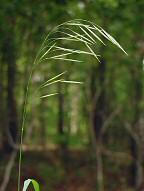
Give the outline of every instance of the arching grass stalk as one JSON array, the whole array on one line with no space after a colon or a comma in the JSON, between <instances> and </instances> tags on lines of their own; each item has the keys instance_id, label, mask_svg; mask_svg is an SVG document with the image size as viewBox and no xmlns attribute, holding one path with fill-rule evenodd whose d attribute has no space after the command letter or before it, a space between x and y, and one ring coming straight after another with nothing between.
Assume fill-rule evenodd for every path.
<instances>
[{"instance_id":1,"label":"arching grass stalk","mask_svg":"<svg viewBox=\"0 0 144 191\"><path fill-rule=\"evenodd\" d=\"M117 41L104 30L100 27L92 22L86 20L76 19L61 24L54 28L47 36L41 46L34 62L31 69L27 85L24 107L22 123L20 143L19 165L18 178L18 191L20 191L21 166L22 164L22 148L25 125L28 109L33 102L39 99L46 98L50 96L56 95L58 93L51 93L44 95L40 97L36 97L38 92L42 89L55 83L81 83L76 81L67 81L59 78L66 73L64 72L46 81L36 88L32 95L29 95L30 84L34 70L39 66L37 65L44 63L55 60L60 60L65 62L69 61L70 62L82 62L81 60L75 59L75 55L82 55L82 54L86 55L90 55L94 57L100 62L99 55L94 52L93 47L98 41L104 45L105 45L100 36L105 38L120 49L126 54L127 54ZM24 185L23 191L26 191L29 184L32 183L36 191L40 190L39 189L37 182L29 178ZM80 47L78 48L67 48L66 44L67 45L77 45L73 47ZM59 45L59 41L63 41L65 45Z\"/></svg>"},{"instance_id":2,"label":"arching grass stalk","mask_svg":"<svg viewBox=\"0 0 144 191\"><path fill-rule=\"evenodd\" d=\"M20 181L21 171L22 157L22 146L23 142L24 128L26 119L27 111L27 105L28 97L30 82L32 74L34 70L34 65L33 65L30 73L27 85L26 93L25 98L24 108L22 122L21 134L20 139L20 147L19 158L19 162L18 177L18 191L20 191Z\"/></svg>"}]
</instances>

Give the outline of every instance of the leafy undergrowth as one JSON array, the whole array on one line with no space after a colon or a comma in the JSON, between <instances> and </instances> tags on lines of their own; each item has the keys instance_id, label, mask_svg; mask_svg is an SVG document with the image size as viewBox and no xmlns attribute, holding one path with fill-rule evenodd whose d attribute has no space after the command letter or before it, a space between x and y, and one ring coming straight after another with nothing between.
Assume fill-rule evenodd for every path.
<instances>
[{"instance_id":1,"label":"leafy undergrowth","mask_svg":"<svg viewBox=\"0 0 144 191\"><path fill-rule=\"evenodd\" d=\"M56 149L54 150L47 150L39 152L37 151L28 151L23 153L22 170L21 177L21 181L22 185L25 179L31 178L39 182L41 191L96 191L96 169L94 161L90 152L82 150L78 150L76 151L72 150L67 153L67 156L62 154ZM125 190L127 191L131 191L134 189L130 189L127 184L128 176L127 174L123 174L124 171L120 168L114 167L114 165L105 165L106 169L104 173L105 185L106 190L117 191ZM9 184L7 190L16 191L17 189L16 184L17 186L17 164L15 164L11 179ZM34 189L32 188L27 189L32 191ZM2 177L2 174L0 174L0 177ZM2 165L2 159L1 162Z\"/></svg>"}]
</instances>

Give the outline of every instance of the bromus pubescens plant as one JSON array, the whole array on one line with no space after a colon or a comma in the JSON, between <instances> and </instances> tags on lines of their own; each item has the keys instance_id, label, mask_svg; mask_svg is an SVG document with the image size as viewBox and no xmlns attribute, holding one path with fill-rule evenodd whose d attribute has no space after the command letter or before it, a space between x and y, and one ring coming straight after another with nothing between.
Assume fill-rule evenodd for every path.
<instances>
[{"instance_id":1,"label":"bromus pubescens plant","mask_svg":"<svg viewBox=\"0 0 144 191\"><path fill-rule=\"evenodd\" d=\"M60 60L64 62L82 62L81 60L77 59L77 55L81 54L90 55L94 57L100 62L99 56L94 52L93 47L98 41L104 45L105 45L101 37L105 38L111 42L119 48L126 54L127 54L117 41L103 29L90 21L78 19L66 22L56 27L48 34L39 50L31 69L28 81L27 86L23 116L21 134L20 150L19 161L18 185L18 191L20 191L21 163L22 165L22 149L24 130L26 118L31 105L34 101L52 96L58 94L57 92L52 93L44 95L40 97L37 97L39 91L44 88L56 83L82 83L75 81L67 81L60 78L65 74L65 72L61 73L54 77L46 81L39 86L37 88L30 96L30 90L29 92L32 77L34 70L40 65L46 62L52 62L52 60ZM35 191L39 191L39 186L37 182L32 179L27 179L24 183L23 191L26 191L30 183L32 183L34 187ZM67 48L73 45L73 46L77 48ZM59 41L63 42L59 46Z\"/></svg>"}]
</instances>

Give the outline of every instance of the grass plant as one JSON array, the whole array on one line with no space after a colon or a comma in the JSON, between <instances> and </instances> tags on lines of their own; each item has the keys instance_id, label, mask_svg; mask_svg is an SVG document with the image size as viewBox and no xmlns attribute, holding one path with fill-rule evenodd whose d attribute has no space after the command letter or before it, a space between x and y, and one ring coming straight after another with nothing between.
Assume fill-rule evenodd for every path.
<instances>
[{"instance_id":1,"label":"grass plant","mask_svg":"<svg viewBox=\"0 0 144 191\"><path fill-rule=\"evenodd\" d=\"M82 83L75 81L67 81L62 78L66 72L61 73L39 85L35 91L31 95L29 89L30 89L31 81L33 73L37 67L45 62L55 60L55 61L60 60L64 62L83 62L77 58L76 60L78 54L90 55L94 57L100 63L100 55L94 52L93 48L97 43L98 41L105 46L105 44L101 39L105 38L120 49L126 54L128 54L125 51L116 40L103 29L99 26L87 20L76 19L61 24L55 27L47 36L41 46L38 52L34 62L32 65L28 80L27 85L23 115L22 125L21 132L20 149L19 160L18 185L18 191L20 191L21 166L22 164L22 148L25 125L27 115L32 103L37 100L47 98L54 95L58 94L58 92L46 93L48 94L38 97L38 92L43 88L45 88L56 83ZM36 181L32 179L27 179L24 183L23 191L26 191L30 183L32 183L35 191L39 191L39 186ZM71 44L73 44L75 48L66 48ZM59 41L63 41L63 45L59 45Z\"/></svg>"}]
</instances>

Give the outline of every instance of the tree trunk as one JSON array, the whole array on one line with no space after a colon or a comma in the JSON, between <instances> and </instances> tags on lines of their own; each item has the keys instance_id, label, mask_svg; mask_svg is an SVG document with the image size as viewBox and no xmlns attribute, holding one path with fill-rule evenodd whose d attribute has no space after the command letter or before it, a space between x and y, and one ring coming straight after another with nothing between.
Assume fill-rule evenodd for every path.
<instances>
[{"instance_id":1,"label":"tree trunk","mask_svg":"<svg viewBox=\"0 0 144 191\"><path fill-rule=\"evenodd\" d=\"M65 134L64 127L64 99L62 91L62 83L58 83L58 93L59 91L58 100L58 131L60 139L60 143L59 144L62 152L65 153L66 153L67 147Z\"/></svg>"},{"instance_id":2,"label":"tree trunk","mask_svg":"<svg viewBox=\"0 0 144 191\"><path fill-rule=\"evenodd\" d=\"M41 142L42 146L45 146L46 144L46 115L45 114L46 110L45 112L46 106L46 102L43 98L41 101L41 103L40 108L41 106L40 110L41 112L40 117L41 125L40 129L41 129L40 133L41 137Z\"/></svg>"},{"instance_id":3,"label":"tree trunk","mask_svg":"<svg viewBox=\"0 0 144 191\"><path fill-rule=\"evenodd\" d=\"M4 149L3 148L3 139L4 129L6 129L5 118L6 114L5 105L4 90L4 80L5 82L4 73L4 65L1 61L0 66L0 78L1 76L0 80L1 78L0 83L0 150Z\"/></svg>"},{"instance_id":4,"label":"tree trunk","mask_svg":"<svg viewBox=\"0 0 144 191\"><path fill-rule=\"evenodd\" d=\"M143 176L144 178L143 169L143 164L142 166L143 160L143 152L141 148L143 144L143 141L141 141L140 136L140 132L143 128L139 125L142 114L143 113L141 109L141 102L143 98L143 84L142 79L143 81L142 75L143 77L143 72L141 68L141 62L134 71L131 72L132 74L133 87L134 91L133 104L134 102L133 111L134 113L132 125L134 128L134 130L139 138L140 139L136 142L132 137L131 140L131 153L134 158L135 158L135 162L131 165L131 182L135 188L136 191L141 191L143 187L144 183L144 181Z\"/></svg>"},{"instance_id":5,"label":"tree trunk","mask_svg":"<svg viewBox=\"0 0 144 191\"><path fill-rule=\"evenodd\" d=\"M97 71L95 70L93 70L93 75L92 80L96 81L97 84L95 84L96 89L95 92L91 93L94 95L98 89L98 88L101 89L101 93L99 95L97 102L94 106L94 112L93 121L95 132L96 137L98 138L99 136L99 134L103 125L103 120L105 113L105 91L104 87L105 79L105 75L106 65L104 60L102 60ZM97 87L98 86L100 87Z\"/></svg>"},{"instance_id":6,"label":"tree trunk","mask_svg":"<svg viewBox=\"0 0 144 191\"><path fill-rule=\"evenodd\" d=\"M105 76L106 64L104 60L102 60L99 64L98 68L94 67L95 66L92 67L90 87L91 100L92 100L90 105L91 105L89 113L90 117L90 128L91 138L95 154L97 166L97 177L98 191L104 191L104 187L103 170L103 165L101 149L101 141L100 137L102 127L103 127L105 111L105 88L104 90Z\"/></svg>"},{"instance_id":7,"label":"tree trunk","mask_svg":"<svg viewBox=\"0 0 144 191\"><path fill-rule=\"evenodd\" d=\"M11 33L7 39L6 40L3 47L3 60L7 65L7 129L5 133L6 133L6 138L4 141L4 150L7 152L9 152L13 150L12 143L16 141L18 124L17 121L17 117L16 104L15 95L16 95L14 91L15 91L15 84L16 66L16 55L14 37L13 35L11 31Z\"/></svg>"},{"instance_id":8,"label":"tree trunk","mask_svg":"<svg viewBox=\"0 0 144 191\"><path fill-rule=\"evenodd\" d=\"M144 184L144 180L142 179L144 179L143 168L143 154L142 145L140 145L137 149L137 155L136 166L137 170L136 177L136 190L138 191L142 191L143 189Z\"/></svg>"},{"instance_id":9,"label":"tree trunk","mask_svg":"<svg viewBox=\"0 0 144 191\"><path fill-rule=\"evenodd\" d=\"M74 134L76 134L78 130L78 108L79 94L78 90L79 86L77 85L72 85L74 86L72 98L70 99L72 99L71 102L71 126L70 130L71 128L71 133Z\"/></svg>"},{"instance_id":10,"label":"tree trunk","mask_svg":"<svg viewBox=\"0 0 144 191\"><path fill-rule=\"evenodd\" d=\"M98 191L104 191L104 184L103 169L103 163L102 158L101 147L100 143L101 144L98 140L95 134L95 130L93 120L93 113L94 115L92 108L92 107L91 105L89 112L89 119L90 131L90 135L93 148L93 150L96 162L97 168L97 185Z\"/></svg>"}]
</instances>

